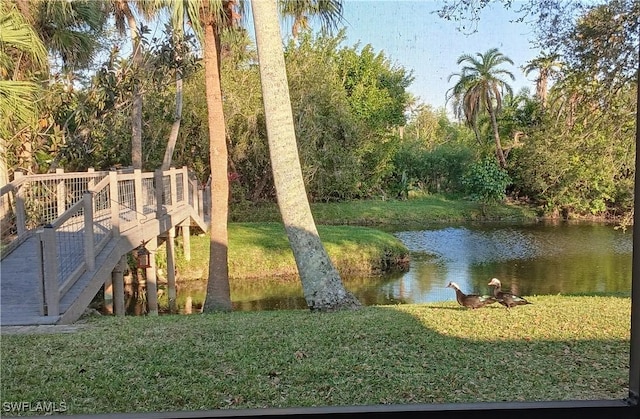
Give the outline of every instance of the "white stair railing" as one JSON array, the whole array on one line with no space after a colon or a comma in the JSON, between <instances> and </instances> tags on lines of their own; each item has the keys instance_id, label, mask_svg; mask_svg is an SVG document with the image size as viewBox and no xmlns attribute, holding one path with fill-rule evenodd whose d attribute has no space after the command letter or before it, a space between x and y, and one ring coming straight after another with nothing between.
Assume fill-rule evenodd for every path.
<instances>
[{"instance_id":1,"label":"white stair railing","mask_svg":"<svg viewBox=\"0 0 640 419\"><path fill-rule=\"evenodd\" d=\"M157 171L153 173L144 173L139 170L134 170L127 173L103 172L101 180L96 183L95 177L88 183L82 198L69 207L61 214L38 231L41 266L42 302L41 314L51 316L61 315L60 302L84 272L95 270L95 258L111 237L117 237L136 226L144 219L157 218L166 214L181 205L191 205L203 219L202 205L202 191L198 186L197 181L190 176L187 168L178 169L172 168L166 171ZM63 187L57 186L56 191L62 191Z\"/></svg>"}]
</instances>

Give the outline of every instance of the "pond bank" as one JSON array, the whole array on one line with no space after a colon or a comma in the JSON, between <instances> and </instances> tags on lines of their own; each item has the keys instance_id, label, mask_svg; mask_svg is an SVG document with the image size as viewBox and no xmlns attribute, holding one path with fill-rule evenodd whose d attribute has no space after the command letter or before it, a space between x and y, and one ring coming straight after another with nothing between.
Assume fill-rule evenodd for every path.
<instances>
[{"instance_id":1,"label":"pond bank","mask_svg":"<svg viewBox=\"0 0 640 419\"><path fill-rule=\"evenodd\" d=\"M409 263L409 253L406 247L387 231L396 230L401 226L405 229L436 223L475 221L508 221L535 222L537 218L532 208L508 203L485 206L473 201L450 199L444 196L432 195L408 200L364 200L335 203L314 203L311 207L321 240L341 275L352 276L378 275L406 271ZM229 227L229 279L239 280L257 278L291 278L297 276L297 269L277 206L271 203L256 205L245 205L240 208L232 208ZM209 235L202 234L192 236L191 261L184 260L179 238L177 252L177 268L182 281L194 280L208 277ZM160 258L159 267L167 266ZM164 252L158 252L161 258Z\"/></svg>"},{"instance_id":2,"label":"pond bank","mask_svg":"<svg viewBox=\"0 0 640 419\"><path fill-rule=\"evenodd\" d=\"M403 244L391 234L372 228L356 226L338 226L318 225L319 235L330 257L341 275L377 275L397 271L407 271L409 263L409 252ZM228 259L230 280L249 280L257 278L297 278L297 267L283 225L275 222L260 222L256 223L229 223L229 248ZM188 281L202 279L208 276L209 234L199 234L191 236L191 260L187 261L184 257L181 238L177 238L176 255L176 265L179 281ZM167 266L162 249L157 254L157 265L162 270Z\"/></svg>"},{"instance_id":3,"label":"pond bank","mask_svg":"<svg viewBox=\"0 0 640 419\"><path fill-rule=\"evenodd\" d=\"M321 203L312 203L311 208L316 224L321 225L356 225L377 227L387 225L421 225L435 223L443 223L477 221L503 221L508 220L533 222L539 219L535 208L517 203L508 202L483 205L478 202L462 199L456 199L441 195L431 195L407 200L358 200L341 202ZM246 205L237 208L231 208L231 220L235 222L280 222L281 218L276 204L270 203Z\"/></svg>"}]
</instances>

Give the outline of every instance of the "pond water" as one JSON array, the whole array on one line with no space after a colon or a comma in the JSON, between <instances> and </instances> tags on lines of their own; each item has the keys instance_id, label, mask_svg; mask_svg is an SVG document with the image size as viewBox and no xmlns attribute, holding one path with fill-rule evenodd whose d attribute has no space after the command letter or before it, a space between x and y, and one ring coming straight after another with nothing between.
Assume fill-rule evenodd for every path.
<instances>
[{"instance_id":1,"label":"pond water","mask_svg":"<svg viewBox=\"0 0 640 419\"><path fill-rule=\"evenodd\" d=\"M452 280L466 293L488 294L492 290L486 285L492 277L500 278L504 289L525 296L552 294L615 293L631 293L632 233L614 229L612 225L562 222L528 224L470 224L426 227L409 231L397 231L391 232L402 241L412 253L409 271L383 277L363 278L343 278L346 288L355 294L364 305L441 302L455 300L454 290L445 287ZM270 280L239 284L231 283L234 310L307 309L298 280ZM188 296L193 302L194 309L200 308L205 296L205 281L178 284L178 306L183 307Z\"/></svg>"},{"instance_id":2,"label":"pond water","mask_svg":"<svg viewBox=\"0 0 640 419\"><path fill-rule=\"evenodd\" d=\"M632 231L622 232L609 225L595 224L573 224L564 222L551 224L455 226L417 231L397 232L396 236L411 250L413 258L410 270L394 284L389 285L399 292L402 287L409 302L430 302L454 299L453 290L445 288L449 281L457 282L463 291L487 294L492 290L486 285L494 276L501 280L504 289L525 296L552 294L611 293L631 293Z\"/></svg>"}]
</instances>

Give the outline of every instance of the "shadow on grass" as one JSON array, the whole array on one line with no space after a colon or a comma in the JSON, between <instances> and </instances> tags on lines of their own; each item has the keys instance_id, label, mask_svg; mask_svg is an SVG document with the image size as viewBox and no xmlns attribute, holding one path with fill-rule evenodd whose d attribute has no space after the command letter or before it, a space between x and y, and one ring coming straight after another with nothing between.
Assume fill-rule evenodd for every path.
<instances>
[{"instance_id":1,"label":"shadow on grass","mask_svg":"<svg viewBox=\"0 0 640 419\"><path fill-rule=\"evenodd\" d=\"M593 310L595 317L573 327L570 323L580 318L570 306L557 316L527 307L506 316L504 311L490 308L471 310L452 306L400 305L371 307L335 313L313 313L306 310L287 310L220 313L186 316L102 318L91 323L95 326L70 335L40 336L3 336L2 353L3 401L38 400L66 400L70 413L78 414L143 411L194 411L229 409L252 409L322 406L414 406L448 404L576 400L619 400L627 395L629 342L624 337L626 324L611 324L611 319L599 319L600 307ZM612 330L602 330L605 322ZM109 345L101 344L108 335Z\"/></svg>"}]
</instances>

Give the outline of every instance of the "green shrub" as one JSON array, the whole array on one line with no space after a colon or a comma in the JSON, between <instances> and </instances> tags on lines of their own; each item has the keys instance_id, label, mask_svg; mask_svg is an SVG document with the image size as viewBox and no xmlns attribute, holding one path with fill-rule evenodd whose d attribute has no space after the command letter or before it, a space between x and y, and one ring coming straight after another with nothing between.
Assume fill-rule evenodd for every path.
<instances>
[{"instance_id":1,"label":"green shrub","mask_svg":"<svg viewBox=\"0 0 640 419\"><path fill-rule=\"evenodd\" d=\"M404 192L415 189L419 189L428 193L457 193L463 190L461 179L472 159L473 153L471 149L462 145L454 144L443 144L427 150L420 142L404 142L394 158L395 173L390 185L392 189L394 184L398 190Z\"/></svg>"},{"instance_id":2,"label":"green shrub","mask_svg":"<svg viewBox=\"0 0 640 419\"><path fill-rule=\"evenodd\" d=\"M506 195L506 188L511 182L511 178L505 170L501 169L493 159L487 158L482 161L472 164L463 177L462 183L466 190L473 200L481 201L486 203L502 201Z\"/></svg>"}]
</instances>

